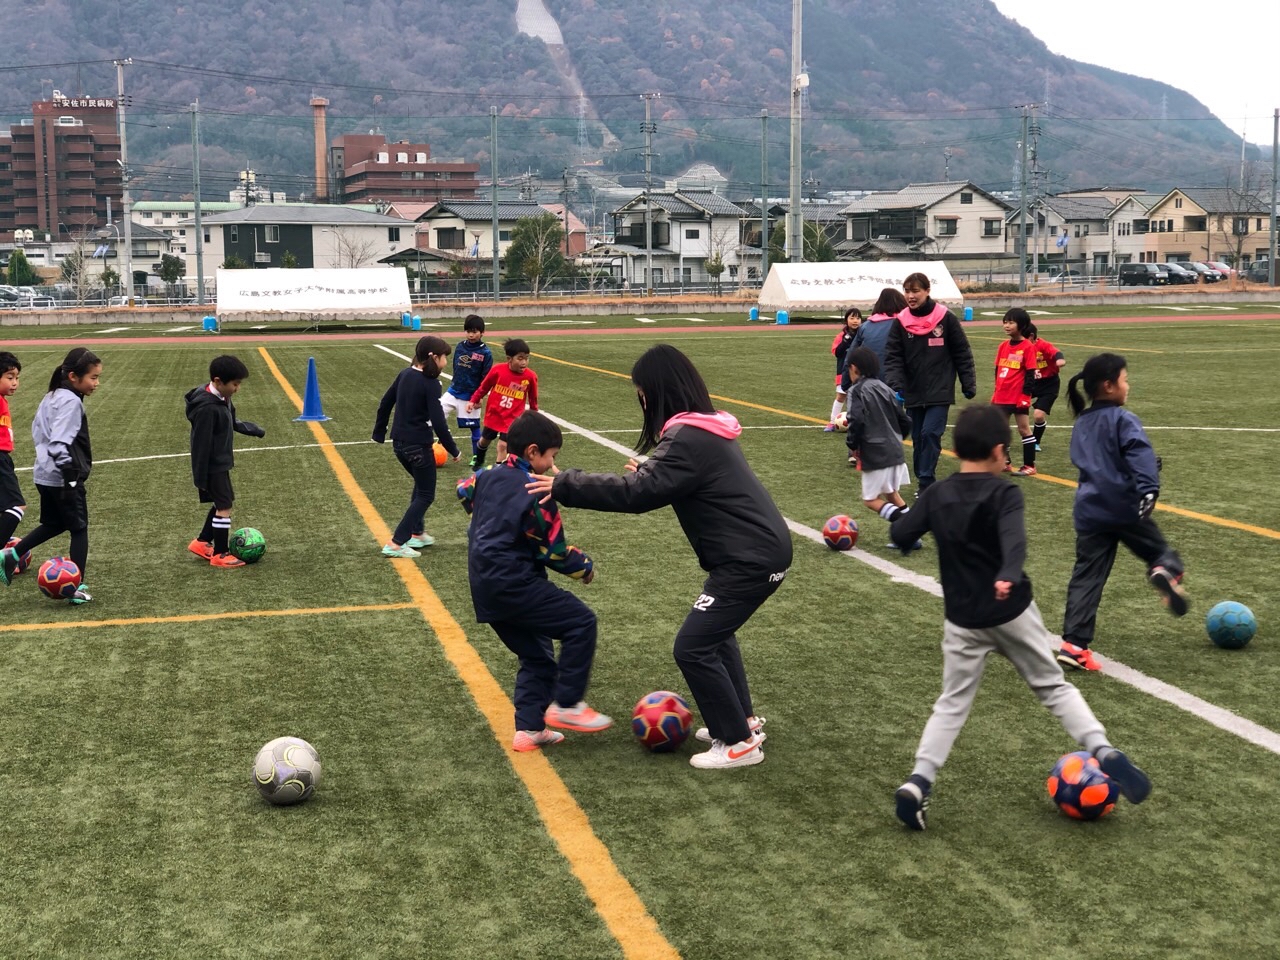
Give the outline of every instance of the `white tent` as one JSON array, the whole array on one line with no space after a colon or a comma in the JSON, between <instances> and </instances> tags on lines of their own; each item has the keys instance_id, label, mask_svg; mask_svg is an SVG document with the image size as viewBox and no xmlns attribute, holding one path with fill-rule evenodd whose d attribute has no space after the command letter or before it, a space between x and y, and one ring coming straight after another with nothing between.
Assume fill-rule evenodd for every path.
<instances>
[{"instance_id":1,"label":"white tent","mask_svg":"<svg viewBox=\"0 0 1280 960\"><path fill-rule=\"evenodd\" d=\"M930 278L931 296L953 308L962 305L963 298L944 261L922 262L869 261L789 264L772 265L757 301L761 310L787 310L792 316L811 311L842 311L850 306L868 307L876 301L884 287L894 287L901 290L902 282L910 273L921 272Z\"/></svg>"},{"instance_id":2,"label":"white tent","mask_svg":"<svg viewBox=\"0 0 1280 960\"><path fill-rule=\"evenodd\" d=\"M217 273L217 316L220 321L229 320L344 319L397 320L412 307L406 273L403 269L375 268L349 269L219 269Z\"/></svg>"}]
</instances>

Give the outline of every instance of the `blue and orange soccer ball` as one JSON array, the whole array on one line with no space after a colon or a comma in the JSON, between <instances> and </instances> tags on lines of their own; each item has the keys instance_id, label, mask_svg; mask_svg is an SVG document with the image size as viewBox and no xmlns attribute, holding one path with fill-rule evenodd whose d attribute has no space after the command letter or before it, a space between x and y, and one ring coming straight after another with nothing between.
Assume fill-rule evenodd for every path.
<instances>
[{"instance_id":1,"label":"blue and orange soccer ball","mask_svg":"<svg viewBox=\"0 0 1280 960\"><path fill-rule=\"evenodd\" d=\"M50 599L70 599L81 585L81 571L77 564L66 558L54 557L44 562L40 567L37 574L37 584L41 592Z\"/></svg>"},{"instance_id":2,"label":"blue and orange soccer ball","mask_svg":"<svg viewBox=\"0 0 1280 960\"><path fill-rule=\"evenodd\" d=\"M1047 784L1048 793L1062 812L1073 819L1084 820L1097 820L1112 811L1119 796L1118 787L1101 769L1097 760L1089 752L1078 751L1066 754L1059 759L1048 777Z\"/></svg>"},{"instance_id":3,"label":"blue and orange soccer ball","mask_svg":"<svg viewBox=\"0 0 1280 960\"><path fill-rule=\"evenodd\" d=\"M641 743L651 752L662 753L674 751L688 738L692 722L692 715L687 703L680 695L670 691L655 691L641 698L633 711L632 730Z\"/></svg>"},{"instance_id":4,"label":"blue and orange soccer ball","mask_svg":"<svg viewBox=\"0 0 1280 960\"><path fill-rule=\"evenodd\" d=\"M32 558L32 554L30 550L18 557L17 567L11 572L15 575L23 573L30 565ZM6 549L14 549L20 542L20 538L16 537L12 537L6 544Z\"/></svg>"},{"instance_id":5,"label":"blue and orange soccer ball","mask_svg":"<svg viewBox=\"0 0 1280 960\"><path fill-rule=\"evenodd\" d=\"M833 550L847 551L855 546L858 536L858 526L852 518L846 515L837 515L832 517L824 524L822 532L826 544Z\"/></svg>"},{"instance_id":6,"label":"blue and orange soccer ball","mask_svg":"<svg viewBox=\"0 0 1280 960\"><path fill-rule=\"evenodd\" d=\"M1248 644L1257 631L1257 622L1255 616L1247 606L1235 601L1222 601L1211 608L1206 617L1206 629L1209 637L1216 646L1227 649L1239 649Z\"/></svg>"}]
</instances>

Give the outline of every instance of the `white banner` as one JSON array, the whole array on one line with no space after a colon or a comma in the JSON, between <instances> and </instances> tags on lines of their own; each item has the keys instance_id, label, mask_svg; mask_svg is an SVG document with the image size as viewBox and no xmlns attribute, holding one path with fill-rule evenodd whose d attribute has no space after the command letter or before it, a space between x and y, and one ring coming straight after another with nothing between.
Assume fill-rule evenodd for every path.
<instances>
[{"instance_id":1,"label":"white banner","mask_svg":"<svg viewBox=\"0 0 1280 960\"><path fill-rule=\"evenodd\" d=\"M941 261L913 262L884 261L868 262L772 264L758 301L761 309L797 311L814 310L842 311L849 306L868 307L876 301L884 287L901 288L902 282L909 274L919 272L929 277L932 297L949 305L962 305L963 298L945 263Z\"/></svg>"},{"instance_id":2,"label":"white banner","mask_svg":"<svg viewBox=\"0 0 1280 960\"><path fill-rule=\"evenodd\" d=\"M412 308L406 273L403 269L381 267L354 269L217 269L217 314L220 319L262 318L275 319L303 317L329 318L397 319Z\"/></svg>"}]
</instances>

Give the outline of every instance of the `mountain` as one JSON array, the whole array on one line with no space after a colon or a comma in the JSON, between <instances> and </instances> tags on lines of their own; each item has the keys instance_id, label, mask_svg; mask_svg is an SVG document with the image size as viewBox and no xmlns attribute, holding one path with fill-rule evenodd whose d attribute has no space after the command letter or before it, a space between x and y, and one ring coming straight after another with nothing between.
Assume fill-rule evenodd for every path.
<instances>
[{"instance_id":1,"label":"mountain","mask_svg":"<svg viewBox=\"0 0 1280 960\"><path fill-rule=\"evenodd\" d=\"M489 106L499 109L499 164L504 179L530 169L558 186L562 169L585 158L609 171L643 171L642 93L653 92L654 174L659 182L698 161L713 162L729 179L729 190L749 194L759 189L761 109L769 109L770 192L786 193L791 7L787 0L738 0L733 4L671 0L544 0L491 0L301 0L281 5L252 0L120 0L96 5L64 0L18 0L25 13L0 34L0 63L25 65L8 68L0 115L6 122L30 114L29 103L57 87L66 95L113 96L117 85L112 58L133 57L124 75L130 100L129 146L137 194L159 198L190 193L190 102L201 101L203 194L223 196L243 168L253 168L270 187L293 195L310 190L312 165L311 95L330 99L328 135L379 129L390 138L432 143L434 157L459 157L489 165ZM1239 141L1201 103L1175 87L1059 57L986 0L806 0L803 47L809 79L804 125L804 169L810 191L899 186L913 180L970 179L993 191L1014 186L1021 104L1038 103L1035 165L1048 189L1117 182L1159 190L1177 183L1220 184L1239 161ZM517 30L519 24L554 41L551 45Z\"/></svg>"}]
</instances>

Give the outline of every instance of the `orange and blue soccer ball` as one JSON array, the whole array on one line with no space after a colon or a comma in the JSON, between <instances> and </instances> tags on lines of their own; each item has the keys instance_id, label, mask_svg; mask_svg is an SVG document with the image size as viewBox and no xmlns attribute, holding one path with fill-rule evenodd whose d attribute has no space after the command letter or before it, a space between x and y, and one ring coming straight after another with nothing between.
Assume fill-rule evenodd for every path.
<instances>
[{"instance_id":1,"label":"orange and blue soccer ball","mask_svg":"<svg viewBox=\"0 0 1280 960\"><path fill-rule=\"evenodd\" d=\"M847 551L855 546L858 536L858 526L852 518L846 515L837 515L830 518L824 525L822 533L826 544L833 550Z\"/></svg>"},{"instance_id":2,"label":"orange and blue soccer ball","mask_svg":"<svg viewBox=\"0 0 1280 960\"><path fill-rule=\"evenodd\" d=\"M40 567L37 574L37 584L41 592L50 599L70 599L81 585L81 572L77 564L66 558L54 557L44 562Z\"/></svg>"},{"instance_id":3,"label":"orange and blue soccer ball","mask_svg":"<svg viewBox=\"0 0 1280 960\"><path fill-rule=\"evenodd\" d=\"M32 558L32 553L29 549L27 552L18 557L18 561L12 573L15 575L23 573L30 565ZM14 549L21 542L19 537L12 537L5 545L7 549Z\"/></svg>"},{"instance_id":4,"label":"orange and blue soccer ball","mask_svg":"<svg viewBox=\"0 0 1280 960\"><path fill-rule=\"evenodd\" d=\"M1235 601L1222 601L1211 608L1206 617L1206 629L1211 640L1218 647L1228 649L1238 649L1246 646L1256 633L1257 623L1255 616L1247 606Z\"/></svg>"},{"instance_id":5,"label":"orange and blue soccer ball","mask_svg":"<svg viewBox=\"0 0 1280 960\"><path fill-rule=\"evenodd\" d=\"M1096 820L1108 814L1114 807L1119 795L1118 787L1101 769L1097 760L1088 752L1079 751L1066 754L1059 759L1048 777L1047 784L1048 793L1062 812L1073 819L1084 820Z\"/></svg>"},{"instance_id":6,"label":"orange and blue soccer ball","mask_svg":"<svg viewBox=\"0 0 1280 960\"><path fill-rule=\"evenodd\" d=\"M649 751L658 753L673 752L688 738L692 722L692 715L687 703L680 695L670 691L655 691L641 698L633 711L632 728L634 734Z\"/></svg>"}]
</instances>

